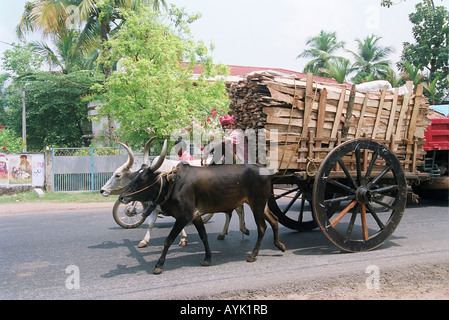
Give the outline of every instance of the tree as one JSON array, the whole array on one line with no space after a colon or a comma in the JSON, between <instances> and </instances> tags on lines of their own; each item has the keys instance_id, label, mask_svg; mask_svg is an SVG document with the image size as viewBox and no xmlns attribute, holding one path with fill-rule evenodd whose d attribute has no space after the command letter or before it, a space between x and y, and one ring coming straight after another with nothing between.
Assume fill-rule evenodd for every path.
<instances>
[{"instance_id":1,"label":"tree","mask_svg":"<svg viewBox=\"0 0 449 320\"><path fill-rule=\"evenodd\" d=\"M68 30L64 35L56 37L53 41L54 49L46 43L41 41L34 41L30 43L30 46L34 51L42 56L49 66L49 71L51 72L53 67L59 67L62 73L66 74L75 71L93 69L92 59L96 59L99 51L95 50L85 56L81 50L77 50L76 45L80 34L74 30Z\"/></svg>"},{"instance_id":2,"label":"tree","mask_svg":"<svg viewBox=\"0 0 449 320\"><path fill-rule=\"evenodd\" d=\"M30 44L25 43L24 41L19 44L12 44L12 48L4 51L3 55L2 64L2 68L7 72L10 77L14 77L29 73L35 72L40 69L43 59L40 55L34 52Z\"/></svg>"},{"instance_id":3,"label":"tree","mask_svg":"<svg viewBox=\"0 0 449 320\"><path fill-rule=\"evenodd\" d=\"M354 57L355 61L352 67L357 68L358 72L356 76L352 79L356 83L374 80L386 77L390 68L390 61L385 58L394 51L392 47L383 47L379 45L379 41L383 38L375 35L371 35L362 40L360 39L356 39L358 46L358 52L356 53L351 51Z\"/></svg>"},{"instance_id":4,"label":"tree","mask_svg":"<svg viewBox=\"0 0 449 320\"><path fill-rule=\"evenodd\" d=\"M345 82L348 75L354 71L354 69L350 66L350 62L348 59L342 58L336 58L329 62L327 68L320 68L319 71L322 74L336 80L339 83L343 83Z\"/></svg>"},{"instance_id":5,"label":"tree","mask_svg":"<svg viewBox=\"0 0 449 320\"><path fill-rule=\"evenodd\" d=\"M336 32L328 33L322 30L319 35L309 39L305 45L310 45L311 48L306 50L297 56L297 59L302 58L312 58L312 60L307 63L304 68L304 72L311 72L317 75L322 75L319 69L326 69L330 60L337 58L333 54L339 49L344 48L344 42L340 41L337 41Z\"/></svg>"},{"instance_id":6,"label":"tree","mask_svg":"<svg viewBox=\"0 0 449 320\"><path fill-rule=\"evenodd\" d=\"M415 87L420 83L423 81L424 77L420 72L422 68L421 64L416 67L413 66L410 62L406 61L403 66L403 72L401 76L404 80L411 81L413 81L413 83Z\"/></svg>"},{"instance_id":7,"label":"tree","mask_svg":"<svg viewBox=\"0 0 449 320\"><path fill-rule=\"evenodd\" d=\"M100 57L100 64L111 65L119 59L119 68L105 81L104 86L96 86L102 92L105 103L99 110L100 115L105 116L109 115L121 124L116 133L124 140L129 140L138 145L149 136L146 131L150 130L160 137L167 137L175 130L188 127L193 121L206 118L210 113L212 108L226 110L228 102L228 96L223 81L206 81L220 72L225 73L224 66L217 66L213 64L207 48L202 42L193 41L188 25L198 17L188 15L182 10L172 6L168 15L163 16L147 8L142 8L139 12L128 11L126 15L126 24L105 44L111 48L110 54ZM204 73L197 79L192 78L192 70L196 64L200 64ZM166 25L161 21L170 21Z\"/></svg>"},{"instance_id":8,"label":"tree","mask_svg":"<svg viewBox=\"0 0 449 320\"><path fill-rule=\"evenodd\" d=\"M0 153L18 153L22 152L22 138L17 136L13 130L7 128L3 125L1 125L0 128Z\"/></svg>"},{"instance_id":9,"label":"tree","mask_svg":"<svg viewBox=\"0 0 449 320\"><path fill-rule=\"evenodd\" d=\"M100 48L106 54L110 49L105 45L111 33L116 32L124 22L124 18L120 11L124 9L135 9L140 5L152 6L156 10L160 10L161 6L167 7L165 0L78 0L64 1L50 0L46 1L40 0L32 2L27 2L20 22L16 28L17 35L21 38L25 33L35 31L41 31L44 36L49 36L63 39L68 29L75 27L81 28L75 49L80 49L85 53L91 52L93 49ZM106 78L109 76L112 70L107 67L104 70Z\"/></svg>"},{"instance_id":10,"label":"tree","mask_svg":"<svg viewBox=\"0 0 449 320\"><path fill-rule=\"evenodd\" d=\"M52 73L40 71L15 78L12 84L5 89L6 103L5 122L16 134L20 134L22 125L21 120L22 107L21 88L27 87L26 95L27 143L28 151L37 152L42 152L46 146L67 147L78 147L83 145L83 136L82 125L87 119L87 110L82 98L91 92L89 88L95 83L104 81L104 75L89 71L79 71L68 74Z\"/></svg>"},{"instance_id":11,"label":"tree","mask_svg":"<svg viewBox=\"0 0 449 320\"><path fill-rule=\"evenodd\" d=\"M381 6L390 8L392 6L396 4L391 0L381 0ZM434 6L434 1L432 0L424 0L423 2L427 3L433 6L434 8L435 4ZM444 0L440 0L442 1ZM401 0L400 2L402 2Z\"/></svg>"},{"instance_id":12,"label":"tree","mask_svg":"<svg viewBox=\"0 0 449 320\"><path fill-rule=\"evenodd\" d=\"M449 73L449 48L448 44L449 32L449 11L443 6L433 6L430 4L417 3L415 11L408 16L413 25L412 32L416 43L404 42L401 60L397 65L401 70L406 71L407 62L413 67L419 69L424 76L424 80L431 83L437 78L435 85L434 99L437 103L448 98L449 88L446 75Z\"/></svg>"}]
</instances>

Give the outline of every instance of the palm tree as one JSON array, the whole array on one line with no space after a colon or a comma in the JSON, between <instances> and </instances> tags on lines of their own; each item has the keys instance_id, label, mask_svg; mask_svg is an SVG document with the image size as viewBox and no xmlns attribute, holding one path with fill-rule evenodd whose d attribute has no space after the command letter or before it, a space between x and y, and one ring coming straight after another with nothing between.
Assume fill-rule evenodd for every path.
<instances>
[{"instance_id":1,"label":"palm tree","mask_svg":"<svg viewBox=\"0 0 449 320\"><path fill-rule=\"evenodd\" d=\"M326 69L330 60L337 57L332 54L339 49L344 47L344 41L337 41L336 32L328 33L322 30L318 36L311 38L307 41L306 45L310 45L311 48L306 50L297 56L297 59L302 58L312 58L312 60L307 63L304 68L304 72L311 72L317 75L322 75L322 73L318 70L322 69Z\"/></svg>"},{"instance_id":2,"label":"palm tree","mask_svg":"<svg viewBox=\"0 0 449 320\"><path fill-rule=\"evenodd\" d=\"M420 72L421 67L422 69L422 65L420 64L416 67L413 66L409 61L405 61L403 65L403 69L404 71L401 75L401 76L404 80L408 80L413 81L413 83L415 87L424 80L424 76Z\"/></svg>"},{"instance_id":3,"label":"palm tree","mask_svg":"<svg viewBox=\"0 0 449 320\"><path fill-rule=\"evenodd\" d=\"M74 26L73 21L77 21L81 29L74 50L81 50L85 53L89 52L96 48L101 48L104 54L107 54L109 50L105 45L111 33L115 32L123 24L124 19L120 12L120 9L127 9L136 10L139 5L152 6L154 10L160 11L162 5L165 9L167 5L165 0L111 0L107 2L99 0L76 0L66 1L50 0L46 1L40 0L32 2L27 2L20 22L16 28L16 32L19 37L23 37L26 32L41 31L44 36L50 36L62 39L67 30ZM110 76L112 69L108 66L104 66L104 70L106 78Z\"/></svg>"},{"instance_id":4,"label":"palm tree","mask_svg":"<svg viewBox=\"0 0 449 320\"><path fill-rule=\"evenodd\" d=\"M399 78L395 71L394 71L391 67L387 72L386 76L382 79L380 80L386 80L391 84L393 88L399 87L405 84L405 80L400 76Z\"/></svg>"},{"instance_id":5,"label":"palm tree","mask_svg":"<svg viewBox=\"0 0 449 320\"><path fill-rule=\"evenodd\" d=\"M334 79L339 83L343 83L346 81L346 77L355 70L350 66L350 61L347 59L341 57L337 57L328 62L328 64L327 68L321 68L320 67L319 72L332 79Z\"/></svg>"},{"instance_id":6,"label":"palm tree","mask_svg":"<svg viewBox=\"0 0 449 320\"><path fill-rule=\"evenodd\" d=\"M363 81L379 79L385 77L390 69L390 61L385 58L395 50L391 47L381 47L378 43L382 38L376 35L366 36L365 40L357 39L358 47L358 51L357 53L350 51L353 55L356 61L352 66L360 71L358 73L353 79L354 82L359 83Z\"/></svg>"},{"instance_id":7,"label":"palm tree","mask_svg":"<svg viewBox=\"0 0 449 320\"><path fill-rule=\"evenodd\" d=\"M91 60L98 56L98 50L94 50L85 55L81 50L75 50L75 46L78 44L79 32L74 30L67 30L65 34L54 39L53 42L53 48L43 41L34 41L30 43L31 48L36 52L45 58L49 65L49 71L51 72L53 66L59 67L64 74L79 70L93 69L93 64Z\"/></svg>"}]
</instances>

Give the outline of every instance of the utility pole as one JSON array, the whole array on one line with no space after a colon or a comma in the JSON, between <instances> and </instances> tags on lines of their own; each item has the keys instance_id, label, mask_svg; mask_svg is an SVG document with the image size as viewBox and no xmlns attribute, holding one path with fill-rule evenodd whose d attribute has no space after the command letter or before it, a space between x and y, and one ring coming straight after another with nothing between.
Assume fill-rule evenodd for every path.
<instances>
[{"instance_id":1,"label":"utility pole","mask_svg":"<svg viewBox=\"0 0 449 320\"><path fill-rule=\"evenodd\" d=\"M25 153L27 152L26 135L26 114L25 97L25 93L26 89L24 87L22 90L22 147L22 152Z\"/></svg>"}]
</instances>

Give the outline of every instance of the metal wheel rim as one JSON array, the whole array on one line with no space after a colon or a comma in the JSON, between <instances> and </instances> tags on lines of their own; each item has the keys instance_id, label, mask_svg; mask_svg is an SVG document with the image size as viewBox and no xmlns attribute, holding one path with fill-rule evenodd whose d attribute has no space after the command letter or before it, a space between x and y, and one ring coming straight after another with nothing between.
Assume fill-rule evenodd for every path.
<instances>
[{"instance_id":1,"label":"metal wheel rim","mask_svg":"<svg viewBox=\"0 0 449 320\"><path fill-rule=\"evenodd\" d=\"M127 205L123 204L118 200L114 203L113 212L113 217L117 224L122 227L128 229L137 227L141 225L146 219L142 216L143 209L147 206L145 204L138 202L134 210L137 210L136 214L129 214L133 211L132 207L135 203L133 202Z\"/></svg>"}]
</instances>

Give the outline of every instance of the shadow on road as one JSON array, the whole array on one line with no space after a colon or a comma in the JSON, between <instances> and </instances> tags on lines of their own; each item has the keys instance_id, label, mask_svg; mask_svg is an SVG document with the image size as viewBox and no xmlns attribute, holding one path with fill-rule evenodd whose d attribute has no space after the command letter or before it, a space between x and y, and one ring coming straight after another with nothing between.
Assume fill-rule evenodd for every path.
<instances>
[{"instance_id":1,"label":"shadow on road","mask_svg":"<svg viewBox=\"0 0 449 320\"><path fill-rule=\"evenodd\" d=\"M125 238L120 242L107 241L87 247L91 249L113 250L119 248L127 249L122 256L130 257L138 263L130 265L117 264L115 268L102 275L105 279L126 274L135 274L139 272L151 273L162 252L165 236L174 224L170 221L158 223L155 230L162 231L163 235L152 236L149 247L143 248L136 247L140 240L132 240ZM280 239L285 244L287 252L302 256L319 256L345 253L330 242L319 228L305 232L299 232L280 226ZM208 232L209 243L212 251L212 265L216 266L238 261L245 261L255 244L257 238L255 229L250 228L250 236L245 236L242 241L242 234L237 230L230 230L224 241L217 240L218 232ZM181 267L198 267L204 259L204 247L195 229L191 228L187 231L189 244L185 247L178 247L179 236L170 248L165 263L164 270L174 270ZM284 254L274 246L272 229L268 226L259 255L261 257L265 256L282 258ZM397 245L394 241L402 238L393 234L388 241L375 250L383 250ZM122 229L110 228L115 232L126 232Z\"/></svg>"}]
</instances>

